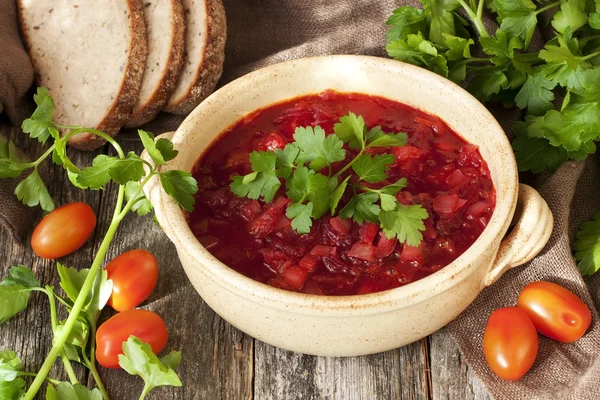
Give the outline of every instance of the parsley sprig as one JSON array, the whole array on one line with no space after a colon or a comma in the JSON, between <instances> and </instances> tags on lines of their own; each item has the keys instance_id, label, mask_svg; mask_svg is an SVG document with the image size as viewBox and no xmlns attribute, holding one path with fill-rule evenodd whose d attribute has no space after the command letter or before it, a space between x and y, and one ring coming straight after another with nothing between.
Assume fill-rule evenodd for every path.
<instances>
[{"instance_id":1,"label":"parsley sprig","mask_svg":"<svg viewBox=\"0 0 600 400\"><path fill-rule=\"evenodd\" d=\"M574 246L575 254L575 258L579 261L578 266L583 276L588 276L593 274L600 270L600 213L594 215L592 220L585 223L580 227Z\"/></svg>"},{"instance_id":2,"label":"parsley sprig","mask_svg":"<svg viewBox=\"0 0 600 400\"><path fill-rule=\"evenodd\" d=\"M56 263L61 280L60 285L66 296L58 295L51 286L41 286L31 270L21 265L11 268L8 277L0 282L0 324L4 323L26 308L32 291L44 293L49 298L51 323L54 337L51 350L38 372L23 371L21 362L13 351L0 352L0 398L32 400L45 382L49 383L46 394L47 399L109 399L96 368L95 355L95 335L98 318L112 291L112 284L102 266L107 251L122 220L131 210L140 215L148 214L153 208L141 190L153 178L159 179L164 190L183 208L192 211L197 184L190 173L177 170L163 171L161 167L178 155L171 142L163 138L156 140L151 133L140 130L138 134L151 162L146 161L133 152L126 154L116 140L103 132L91 128L59 125L53 121L54 103L47 89L42 86L34 97L37 107L31 117L23 122L22 130L42 143L53 142L36 161L28 162L22 158L12 142L0 138L0 178L13 178L28 174L15 189L16 196L27 206L39 205L46 213L54 209L54 202L38 171L38 167L48 158L65 169L71 182L81 189L101 190L110 182L119 185L115 210L112 220L90 267L79 270ZM132 337L124 346L126 371L143 377L145 384L141 399L154 387L164 385L181 385L174 371L179 359L173 352L161 361L138 339ZM87 131L104 139L115 149L117 156L97 155L91 165L80 169L67 155L67 141L71 136ZM70 362L77 361L89 368L98 388L91 390L79 383ZM47 376L59 355L71 382L60 382ZM69 313L65 321L58 321L57 305L63 305ZM35 377L26 392L23 376Z\"/></svg>"},{"instance_id":3,"label":"parsley sprig","mask_svg":"<svg viewBox=\"0 0 600 400\"><path fill-rule=\"evenodd\" d=\"M273 200L284 183L287 197L291 202L286 211L286 216L291 219L291 227L299 233L309 233L314 221L327 213L361 223L367 221L379 224L388 238L394 237L412 246L417 246L422 239L421 231L426 230L422 221L428 217L428 212L419 205L406 206L397 202L395 195L406 186L406 178L375 190L367 185L386 181L389 177L386 171L396 159L392 154L373 154L365 153L367 149L381 147L405 146L407 138L406 133L386 133L378 126L370 129L366 127L363 117L351 112L341 118L334 126L334 134L327 135L320 126L296 128L293 138L294 142L289 143L282 149L261 152L255 151L250 154L250 164L253 172L244 176L235 176L230 186L235 195L252 199L262 198L267 203ZM348 154L346 147L356 152L355 156L344 164ZM340 204L347 195L351 195L339 211Z\"/></svg>"},{"instance_id":4,"label":"parsley sprig","mask_svg":"<svg viewBox=\"0 0 600 400\"><path fill-rule=\"evenodd\" d=\"M393 58L427 68L458 83L462 83L468 75L467 89L481 101L496 101L528 111L525 121L516 122L513 146L520 170L542 171L555 169L569 159L582 160L596 150L595 141L600 140L600 2L589 0L562 0L537 4L530 0L420 0L424 9L407 6L397 8L387 22L391 28L388 33L387 52ZM539 52L528 52L541 13L554 10L551 22L553 36ZM501 27L495 32L488 32L483 25L484 7L497 15ZM471 50L476 43L483 53L480 57L473 56ZM467 14L468 22L458 12L462 10ZM477 33L471 34L470 25Z\"/></svg>"}]
</instances>

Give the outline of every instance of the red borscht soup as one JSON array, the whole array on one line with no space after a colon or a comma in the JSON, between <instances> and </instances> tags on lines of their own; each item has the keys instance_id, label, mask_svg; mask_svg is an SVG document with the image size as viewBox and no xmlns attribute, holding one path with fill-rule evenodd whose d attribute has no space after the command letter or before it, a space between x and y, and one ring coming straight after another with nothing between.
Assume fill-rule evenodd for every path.
<instances>
[{"instance_id":1,"label":"red borscht soup","mask_svg":"<svg viewBox=\"0 0 600 400\"><path fill-rule=\"evenodd\" d=\"M495 192L487 165L475 145L468 143L439 118L404 104L384 98L361 94L327 91L317 95L304 96L272 105L247 115L220 135L200 157L193 172L199 187L194 211L187 215L191 230L208 251L231 268L253 279L278 288L316 295L351 295L372 293L395 288L423 278L439 270L457 258L471 246L484 230L492 215L495 205ZM295 141L296 128L321 127L327 136L339 134L335 125L350 112L364 119L366 137L377 131L406 134L406 144L368 147L362 152L372 158L366 162L386 161L385 175L360 182L359 169L342 167L359 155L360 145L344 139L342 161L317 166L317 172L304 167L304 173L324 175L336 185L346 180L347 185L333 217L329 210L319 217L311 220L305 197L293 200L304 205L290 213L293 195L280 172L269 181L277 190L267 202L265 196L233 194L231 184L236 178L241 185L257 178L250 160L250 153L276 151ZM384 233L384 220L356 218L360 211L365 213L383 211L383 192L393 194L385 199L400 211L413 210L423 215L413 225L412 237L419 236L415 247L397 239L405 236ZM369 200L363 210L356 210L356 204L347 206L358 197ZM403 219L399 217L396 232L403 231ZM291 218L296 215L298 219L293 227ZM395 182L403 183L389 192ZM313 199L316 207L320 199L317 195ZM307 214L299 215L303 209Z\"/></svg>"}]
</instances>

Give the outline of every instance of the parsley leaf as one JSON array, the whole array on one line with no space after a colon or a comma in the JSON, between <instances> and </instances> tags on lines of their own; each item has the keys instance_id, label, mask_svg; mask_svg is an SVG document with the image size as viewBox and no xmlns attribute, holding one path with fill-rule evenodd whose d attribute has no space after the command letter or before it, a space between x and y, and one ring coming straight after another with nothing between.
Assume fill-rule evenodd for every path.
<instances>
[{"instance_id":1,"label":"parsley leaf","mask_svg":"<svg viewBox=\"0 0 600 400\"><path fill-rule=\"evenodd\" d=\"M128 340L122 344L123 354L119 354L119 365L127 372L131 375L139 375L144 381L144 388L141 397L142 398L153 389L160 386L174 386L179 387L183 385L173 368L177 366L180 355L169 354L161 361L153 352L149 344L143 342L135 336L130 336Z\"/></svg>"},{"instance_id":2,"label":"parsley leaf","mask_svg":"<svg viewBox=\"0 0 600 400\"><path fill-rule=\"evenodd\" d=\"M460 7L456 0L420 0L423 5L425 12L430 13L430 24L429 37L431 41L438 45L444 45L444 39L443 34L455 35L456 32L453 11Z\"/></svg>"},{"instance_id":3,"label":"parsley leaf","mask_svg":"<svg viewBox=\"0 0 600 400\"><path fill-rule=\"evenodd\" d=\"M379 197L377 193L362 193L352 198L340 212L340 217L343 219L347 219L351 218L358 223L361 224L365 221L379 223L379 219L378 215L380 211L380 207L375 203Z\"/></svg>"},{"instance_id":4,"label":"parsley leaf","mask_svg":"<svg viewBox=\"0 0 600 400\"><path fill-rule=\"evenodd\" d=\"M189 172L177 170L171 170L159 173L160 180L164 190L168 194L174 199L179 206L188 211L193 211L195 200L194 196L198 190L197 182Z\"/></svg>"},{"instance_id":5,"label":"parsley leaf","mask_svg":"<svg viewBox=\"0 0 600 400\"><path fill-rule=\"evenodd\" d=\"M25 394L24 387L26 382L22 378L18 378L11 381L0 381L0 399L12 400L13 399L21 399Z\"/></svg>"},{"instance_id":6,"label":"parsley leaf","mask_svg":"<svg viewBox=\"0 0 600 400\"><path fill-rule=\"evenodd\" d=\"M313 212L313 203L309 202L308 204L296 203L292 204L287 208L286 212L286 216L292 220L291 225L293 229L299 233L309 233L312 225L312 221L311 216Z\"/></svg>"},{"instance_id":7,"label":"parsley leaf","mask_svg":"<svg viewBox=\"0 0 600 400\"><path fill-rule=\"evenodd\" d=\"M413 205L407 206L397 203L395 209L391 211L381 210L379 217L384 234L389 238L395 237L402 243L406 242L409 246L418 246L423 237L421 232L425 230L423 220L428 217L427 211L420 205Z\"/></svg>"},{"instance_id":8,"label":"parsley leaf","mask_svg":"<svg viewBox=\"0 0 600 400\"><path fill-rule=\"evenodd\" d=\"M297 127L294 134L295 145L300 149L298 160L302 162L310 162L309 167L314 170L318 170L335 162L344 160L346 153L343 147L343 142L335 135L325 135L325 132L320 126L313 127Z\"/></svg>"},{"instance_id":9,"label":"parsley leaf","mask_svg":"<svg viewBox=\"0 0 600 400\"><path fill-rule=\"evenodd\" d=\"M518 122L515 126L516 137L512 143L513 148L517 162L520 171L530 171L537 173L545 170L554 171L569 159L567 151L560 147L552 146L547 139L527 136L528 122Z\"/></svg>"},{"instance_id":10,"label":"parsley leaf","mask_svg":"<svg viewBox=\"0 0 600 400\"><path fill-rule=\"evenodd\" d=\"M37 106L31 117L23 121L22 126L23 132L28 133L31 138L36 138L40 143L45 143L50 136L49 128L55 126L53 121L54 103L46 87L38 87L37 92L34 96L34 100Z\"/></svg>"},{"instance_id":11,"label":"parsley leaf","mask_svg":"<svg viewBox=\"0 0 600 400\"><path fill-rule=\"evenodd\" d=\"M474 39L467 39L443 33L443 36L445 40L445 44L448 49L445 54L446 58L451 61L462 59L466 59L471 58L470 45L474 44Z\"/></svg>"},{"instance_id":12,"label":"parsley leaf","mask_svg":"<svg viewBox=\"0 0 600 400\"><path fill-rule=\"evenodd\" d=\"M391 211L395 209L397 201L395 197L392 195L387 194L383 193L380 193L379 195L381 203L381 209L385 211Z\"/></svg>"},{"instance_id":13,"label":"parsley leaf","mask_svg":"<svg viewBox=\"0 0 600 400\"><path fill-rule=\"evenodd\" d=\"M387 20L386 24L391 26L391 27L387 34L388 41L391 41L406 38L408 34L414 34L420 31L424 31L426 26L426 15L423 10L409 6L403 6L394 10L392 14Z\"/></svg>"},{"instance_id":14,"label":"parsley leaf","mask_svg":"<svg viewBox=\"0 0 600 400\"><path fill-rule=\"evenodd\" d=\"M588 276L597 272L600 268L600 212L594 215L592 220L583 224L577 234L576 240L574 244L575 258L579 261L578 266L583 276Z\"/></svg>"},{"instance_id":15,"label":"parsley leaf","mask_svg":"<svg viewBox=\"0 0 600 400\"><path fill-rule=\"evenodd\" d=\"M586 3L585 1L575 0L563 0L560 6L560 10L555 13L551 23L556 30L561 33L565 33L569 29L574 31L586 25L588 19L587 15L584 11Z\"/></svg>"},{"instance_id":16,"label":"parsley leaf","mask_svg":"<svg viewBox=\"0 0 600 400\"><path fill-rule=\"evenodd\" d=\"M368 147L382 147L403 146L406 144L407 138L407 134L403 132L397 133L396 134L383 132L380 126L376 126L367 132L367 137Z\"/></svg>"},{"instance_id":17,"label":"parsley leaf","mask_svg":"<svg viewBox=\"0 0 600 400\"><path fill-rule=\"evenodd\" d=\"M27 288L35 288L40 287L40 284L33 273L32 270L22 265L17 265L9 268L9 277L6 277L1 283L0 281L0 286L7 285L20 285Z\"/></svg>"},{"instance_id":18,"label":"parsley leaf","mask_svg":"<svg viewBox=\"0 0 600 400\"><path fill-rule=\"evenodd\" d=\"M141 186L139 182L129 181L125 186L125 197L127 201L135 197L135 202L132 207L132 211L136 212L139 216L143 216L151 212L153 208L149 200L145 196L141 190Z\"/></svg>"},{"instance_id":19,"label":"parsley leaf","mask_svg":"<svg viewBox=\"0 0 600 400\"><path fill-rule=\"evenodd\" d=\"M283 150L279 149L280 148L275 149L276 161L275 165L276 169L276 175L286 179L290 177L296 165L295 162L298 157L300 150L295 144L291 143L285 146Z\"/></svg>"},{"instance_id":20,"label":"parsley leaf","mask_svg":"<svg viewBox=\"0 0 600 400\"><path fill-rule=\"evenodd\" d=\"M363 117L350 112L349 114L341 117L339 122L334 125L334 132L344 143L348 143L349 147L354 149L359 148L364 148L365 144L365 132L366 128Z\"/></svg>"},{"instance_id":21,"label":"parsley leaf","mask_svg":"<svg viewBox=\"0 0 600 400\"><path fill-rule=\"evenodd\" d=\"M18 265L9 269L9 276L0 282L0 325L11 319L15 315L26 308L28 303L29 297L32 290L39 287L39 283L31 271L22 265Z\"/></svg>"},{"instance_id":22,"label":"parsley leaf","mask_svg":"<svg viewBox=\"0 0 600 400\"><path fill-rule=\"evenodd\" d=\"M348 184L348 182L351 176L347 176L335 189L332 194L331 207L330 205L331 216L335 215L338 205L344 194Z\"/></svg>"},{"instance_id":23,"label":"parsley leaf","mask_svg":"<svg viewBox=\"0 0 600 400\"><path fill-rule=\"evenodd\" d=\"M122 185L130 181L138 181L145 176L144 164L141 158L131 151L124 159L103 155L99 155L93 159L92 166L82 169L77 178L77 182L84 187L92 189L101 189L112 180Z\"/></svg>"},{"instance_id":24,"label":"parsley leaf","mask_svg":"<svg viewBox=\"0 0 600 400\"><path fill-rule=\"evenodd\" d=\"M495 66L490 66L488 67L483 67L474 71L474 78L469 82L468 87L469 91L477 98L483 101L489 100L493 94L497 94L508 85L508 79L504 72L499 68Z\"/></svg>"},{"instance_id":25,"label":"parsley leaf","mask_svg":"<svg viewBox=\"0 0 600 400\"><path fill-rule=\"evenodd\" d=\"M0 351L0 382L8 381L12 381L16 379L20 370L21 372L22 366L22 361L18 358L14 352L10 350Z\"/></svg>"},{"instance_id":26,"label":"parsley leaf","mask_svg":"<svg viewBox=\"0 0 600 400\"><path fill-rule=\"evenodd\" d=\"M46 400L102 400L103 398L102 394L98 388L91 390L80 384L73 385L68 382L60 382L55 386L51 384L48 385L46 393Z\"/></svg>"},{"instance_id":27,"label":"parsley leaf","mask_svg":"<svg viewBox=\"0 0 600 400\"><path fill-rule=\"evenodd\" d=\"M251 199L257 199L263 196L265 202L271 202L281 185L281 183L276 175L275 166L276 168L276 153L272 151L261 152L255 151L250 154L251 166L254 172L244 176L235 176L230 186L232 192L240 197L247 197Z\"/></svg>"},{"instance_id":28,"label":"parsley leaf","mask_svg":"<svg viewBox=\"0 0 600 400\"><path fill-rule=\"evenodd\" d=\"M156 142L153 133L142 130L138 130L138 134L144 147L144 148L153 161L155 165L164 165L176 157L179 151L173 149L173 143L169 140L165 138L161 138Z\"/></svg>"},{"instance_id":29,"label":"parsley leaf","mask_svg":"<svg viewBox=\"0 0 600 400\"><path fill-rule=\"evenodd\" d=\"M291 179L287 181L287 197L296 203L302 203L308 199L312 204L312 218L318 218L325 214L330 207L331 201L331 189L329 185L329 179L323 175L315 172L303 166L296 169Z\"/></svg>"},{"instance_id":30,"label":"parsley leaf","mask_svg":"<svg viewBox=\"0 0 600 400\"><path fill-rule=\"evenodd\" d=\"M588 22L589 24L593 29L600 30L600 1L596 0L595 3L595 12L590 13Z\"/></svg>"},{"instance_id":31,"label":"parsley leaf","mask_svg":"<svg viewBox=\"0 0 600 400\"><path fill-rule=\"evenodd\" d=\"M368 182L373 183L382 181L388 178L386 171L389 165L395 161L395 157L391 154L375 155L372 157L367 154L362 154L352 166L353 171L358 175L359 179Z\"/></svg>"},{"instance_id":32,"label":"parsley leaf","mask_svg":"<svg viewBox=\"0 0 600 400\"><path fill-rule=\"evenodd\" d=\"M518 93L515 98L516 104L519 108L523 109L527 107L529 113L533 115L543 115L549 110L553 108L554 93L551 91L555 88L556 83L546 79L540 75L535 74L533 75L529 75L526 81Z\"/></svg>"},{"instance_id":33,"label":"parsley leaf","mask_svg":"<svg viewBox=\"0 0 600 400\"><path fill-rule=\"evenodd\" d=\"M567 151L577 151L581 147L582 143L595 139L600 131L600 102L587 102L581 103L570 104L561 112L554 110L548 111L544 117L545 126L548 133L547 137L553 145L564 147Z\"/></svg>"},{"instance_id":34,"label":"parsley leaf","mask_svg":"<svg viewBox=\"0 0 600 400\"><path fill-rule=\"evenodd\" d=\"M89 322L86 320L78 319L70 333L64 346L63 347L67 356L70 360L78 362L90 367L87 361L87 356L84 356L89 338L90 329ZM65 321L61 321L57 327L54 335L59 335L61 331L64 327Z\"/></svg>"},{"instance_id":35,"label":"parsley leaf","mask_svg":"<svg viewBox=\"0 0 600 400\"><path fill-rule=\"evenodd\" d=\"M439 54L436 46L433 42L426 40L420 32L417 34L411 34L407 36L406 40L401 39L387 43L386 49L390 57L419 66L423 66L442 76L447 77L449 72L447 60L443 55Z\"/></svg>"},{"instance_id":36,"label":"parsley leaf","mask_svg":"<svg viewBox=\"0 0 600 400\"><path fill-rule=\"evenodd\" d=\"M389 185L386 186L378 190L381 193L392 195L395 195L407 185L407 179L405 178L401 178L393 184Z\"/></svg>"},{"instance_id":37,"label":"parsley leaf","mask_svg":"<svg viewBox=\"0 0 600 400\"><path fill-rule=\"evenodd\" d=\"M113 285L112 280L108 280L106 271L102 270L96 277L92 289L88 294L83 309L83 315L87 318L90 323L95 323L101 311L107 303L112 293ZM73 304L76 300L83 286L83 284L89 273L89 269L81 269L79 271L72 267L67 267L57 262L57 269L61 279L60 284L70 301L68 304Z\"/></svg>"},{"instance_id":38,"label":"parsley leaf","mask_svg":"<svg viewBox=\"0 0 600 400\"><path fill-rule=\"evenodd\" d=\"M0 179L7 178L13 178L17 177L28 167L20 157L18 152L12 140L7 140L0 136Z\"/></svg>"},{"instance_id":39,"label":"parsley leaf","mask_svg":"<svg viewBox=\"0 0 600 400\"><path fill-rule=\"evenodd\" d=\"M24 204L31 207L35 206L39 204L44 211L49 212L53 210L55 206L46 186L40 176L36 167L30 175L18 184L15 190L15 194L20 201Z\"/></svg>"}]
</instances>

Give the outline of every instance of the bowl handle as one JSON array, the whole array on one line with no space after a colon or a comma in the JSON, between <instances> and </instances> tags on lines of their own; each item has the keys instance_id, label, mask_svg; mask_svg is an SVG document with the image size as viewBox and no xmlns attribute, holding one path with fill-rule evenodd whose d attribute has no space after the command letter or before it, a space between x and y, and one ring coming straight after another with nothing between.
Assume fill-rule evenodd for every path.
<instances>
[{"instance_id":1,"label":"bowl handle","mask_svg":"<svg viewBox=\"0 0 600 400\"><path fill-rule=\"evenodd\" d=\"M528 262L540 252L549 240L553 227L553 216L546 202L536 190L520 183L516 210L512 221L513 229L507 237L502 241L497 255L491 270L485 275L483 283L485 287L493 284L500 276L508 270Z\"/></svg>"},{"instance_id":2,"label":"bowl handle","mask_svg":"<svg viewBox=\"0 0 600 400\"><path fill-rule=\"evenodd\" d=\"M166 199L166 194L163 189L158 176L153 176L144 186L142 190L147 199L149 200L153 207L157 221L162 229L170 240L173 241L174 236L172 235L170 227L167 221L164 217L163 203ZM167 132L155 137L155 141L161 138L165 138L171 140L175 133L175 131ZM141 158L153 165L155 164L145 150L141 154ZM163 166L159 166L157 170L160 171Z\"/></svg>"}]
</instances>

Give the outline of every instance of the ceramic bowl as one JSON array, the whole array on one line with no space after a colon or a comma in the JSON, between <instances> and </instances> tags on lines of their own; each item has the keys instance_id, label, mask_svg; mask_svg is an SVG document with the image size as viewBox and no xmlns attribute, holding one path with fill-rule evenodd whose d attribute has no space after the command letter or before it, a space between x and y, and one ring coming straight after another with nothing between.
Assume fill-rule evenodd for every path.
<instances>
[{"instance_id":1,"label":"ceramic bowl","mask_svg":"<svg viewBox=\"0 0 600 400\"><path fill-rule=\"evenodd\" d=\"M465 253L441 270L423 279L392 290L365 295L331 297L301 294L274 288L245 277L213 257L197 240L188 226L184 213L154 180L144 190L156 210L156 216L166 234L175 245L184 270L198 293L214 311L238 329L266 343L301 353L328 356L350 356L374 353L399 347L427 336L450 322L472 302L481 290L495 281L508 269L522 264L534 257L546 244L553 226L553 218L546 203L534 189L518 183L517 169L510 143L499 124L481 103L460 87L435 74L411 65L387 59L362 56L325 56L293 60L261 69L244 76L216 91L191 113L171 137L180 155L164 168L190 171L204 150L219 134L246 114L279 101L331 89L341 92L356 92L386 97L413 106L440 117L469 142L477 145L488 164L497 195L496 208L484 232ZM504 237L514 216L514 226L510 234Z\"/></svg>"}]
</instances>

